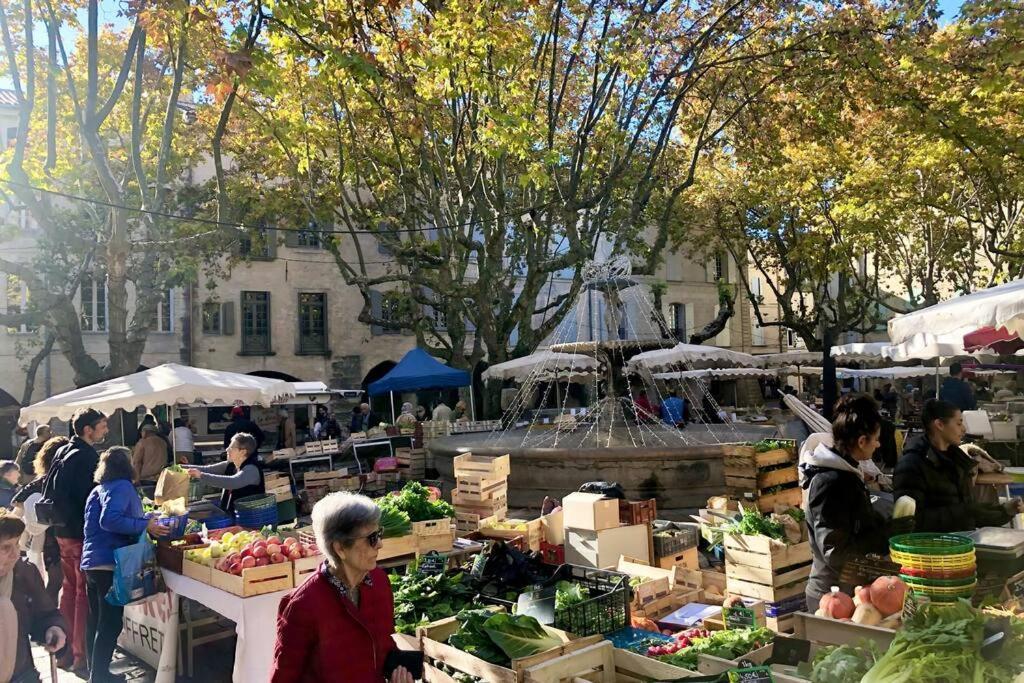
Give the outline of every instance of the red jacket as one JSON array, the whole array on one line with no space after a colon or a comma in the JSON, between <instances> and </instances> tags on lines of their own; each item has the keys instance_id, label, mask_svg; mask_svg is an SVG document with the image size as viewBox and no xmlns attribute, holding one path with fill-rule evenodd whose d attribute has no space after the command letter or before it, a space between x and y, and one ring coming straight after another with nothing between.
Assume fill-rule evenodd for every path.
<instances>
[{"instance_id":1,"label":"red jacket","mask_svg":"<svg viewBox=\"0 0 1024 683\"><path fill-rule=\"evenodd\" d=\"M378 567L367 576L371 585L364 584L360 589L360 606L356 607L347 597L343 597L319 571L282 599L278 608L277 635L271 679L272 683L339 681L346 683L381 683L384 679L384 665L387 653L397 647L391 636L394 632L393 596L387 574Z\"/></svg>"}]
</instances>

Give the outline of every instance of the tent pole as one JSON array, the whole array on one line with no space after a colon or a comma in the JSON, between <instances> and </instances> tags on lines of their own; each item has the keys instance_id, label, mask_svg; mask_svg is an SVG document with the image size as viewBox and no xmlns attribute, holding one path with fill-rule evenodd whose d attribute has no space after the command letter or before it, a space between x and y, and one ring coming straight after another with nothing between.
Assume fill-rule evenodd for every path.
<instances>
[{"instance_id":1,"label":"tent pole","mask_svg":"<svg viewBox=\"0 0 1024 683\"><path fill-rule=\"evenodd\" d=\"M475 403L473 387L474 386L470 385L469 395L470 399L471 421L475 421Z\"/></svg>"},{"instance_id":2,"label":"tent pole","mask_svg":"<svg viewBox=\"0 0 1024 683\"><path fill-rule=\"evenodd\" d=\"M122 409L121 412L120 419L121 445L126 446L124 430L124 424L126 412Z\"/></svg>"},{"instance_id":3,"label":"tent pole","mask_svg":"<svg viewBox=\"0 0 1024 683\"><path fill-rule=\"evenodd\" d=\"M389 391L389 401L391 413L392 421L391 425L394 425L396 420L393 391Z\"/></svg>"}]
</instances>

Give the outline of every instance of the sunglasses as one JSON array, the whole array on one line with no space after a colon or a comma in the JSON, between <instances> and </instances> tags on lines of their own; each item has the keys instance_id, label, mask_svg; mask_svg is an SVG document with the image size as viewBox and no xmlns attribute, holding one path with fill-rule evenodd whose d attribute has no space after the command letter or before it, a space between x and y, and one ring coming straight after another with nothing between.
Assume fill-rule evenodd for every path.
<instances>
[{"instance_id":1,"label":"sunglasses","mask_svg":"<svg viewBox=\"0 0 1024 683\"><path fill-rule=\"evenodd\" d=\"M376 546L381 539L382 539L383 531L382 529L378 529L363 537L356 537L352 540L359 540L360 538L364 538L371 547Z\"/></svg>"}]
</instances>

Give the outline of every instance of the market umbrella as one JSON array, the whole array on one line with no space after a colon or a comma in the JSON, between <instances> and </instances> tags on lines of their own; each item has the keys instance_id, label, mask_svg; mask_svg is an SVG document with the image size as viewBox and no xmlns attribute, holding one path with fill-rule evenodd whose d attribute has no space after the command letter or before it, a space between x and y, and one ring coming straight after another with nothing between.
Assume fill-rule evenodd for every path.
<instances>
[{"instance_id":1,"label":"market umbrella","mask_svg":"<svg viewBox=\"0 0 1024 683\"><path fill-rule=\"evenodd\" d=\"M638 354L629 360L626 366L626 371L635 373L644 368L653 372L661 372L681 369L682 365L689 369L700 369L724 367L761 367L762 363L753 355L729 350L714 346L680 343L669 349L659 349Z\"/></svg>"},{"instance_id":2,"label":"market umbrella","mask_svg":"<svg viewBox=\"0 0 1024 683\"><path fill-rule=\"evenodd\" d=\"M573 382L587 382L601 368L598 359L589 355L573 353L561 353L545 349L526 356L490 366L482 374L482 379L525 381L532 378L544 380L551 379Z\"/></svg>"},{"instance_id":3,"label":"market umbrella","mask_svg":"<svg viewBox=\"0 0 1024 683\"><path fill-rule=\"evenodd\" d=\"M921 310L892 318L888 323L889 337L894 344L901 344L915 337L922 337L946 340L950 339L964 341L964 337L985 328L996 330L1004 328L1010 333L1024 333L1024 279L1019 279L1005 284L966 295L952 298Z\"/></svg>"},{"instance_id":4,"label":"market umbrella","mask_svg":"<svg viewBox=\"0 0 1024 683\"><path fill-rule=\"evenodd\" d=\"M56 395L22 409L19 416L19 423L24 425L30 422L45 423L54 418L67 421L80 409L93 408L109 415L118 409L133 411L140 406L149 407L199 404L228 405L257 405L268 406L281 399L295 396L295 386L290 382L231 372L211 370L169 363L148 370L108 380L89 386Z\"/></svg>"},{"instance_id":5,"label":"market umbrella","mask_svg":"<svg viewBox=\"0 0 1024 683\"><path fill-rule=\"evenodd\" d=\"M1005 326L997 329L990 327L985 327L963 336L964 347L971 352L983 349L989 349L1001 355L1013 354L1024 349L1024 342L1017 332L1011 332Z\"/></svg>"}]
</instances>

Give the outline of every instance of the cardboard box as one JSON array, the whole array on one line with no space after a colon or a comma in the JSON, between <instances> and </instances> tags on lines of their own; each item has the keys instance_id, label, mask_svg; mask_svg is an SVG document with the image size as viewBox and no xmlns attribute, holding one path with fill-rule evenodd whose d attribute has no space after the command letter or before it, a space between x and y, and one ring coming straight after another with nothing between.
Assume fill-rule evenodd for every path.
<instances>
[{"instance_id":1,"label":"cardboard box","mask_svg":"<svg viewBox=\"0 0 1024 683\"><path fill-rule=\"evenodd\" d=\"M551 545L556 546L564 545L565 541L564 520L564 514L562 509L540 517L542 531L545 542Z\"/></svg>"},{"instance_id":2,"label":"cardboard box","mask_svg":"<svg viewBox=\"0 0 1024 683\"><path fill-rule=\"evenodd\" d=\"M598 531L617 528L619 524L619 503L617 499L606 498L598 494L575 492L563 498L562 502L563 510L563 524L565 529ZM647 556L646 549L642 555L632 555L636 557Z\"/></svg>"},{"instance_id":3,"label":"cardboard box","mask_svg":"<svg viewBox=\"0 0 1024 683\"><path fill-rule=\"evenodd\" d=\"M597 531L571 528L566 528L565 557L566 563L597 568L605 568L614 567L623 555L649 563L648 525L628 525L615 528ZM618 514L617 501L612 500L615 504L614 515Z\"/></svg>"}]
</instances>

